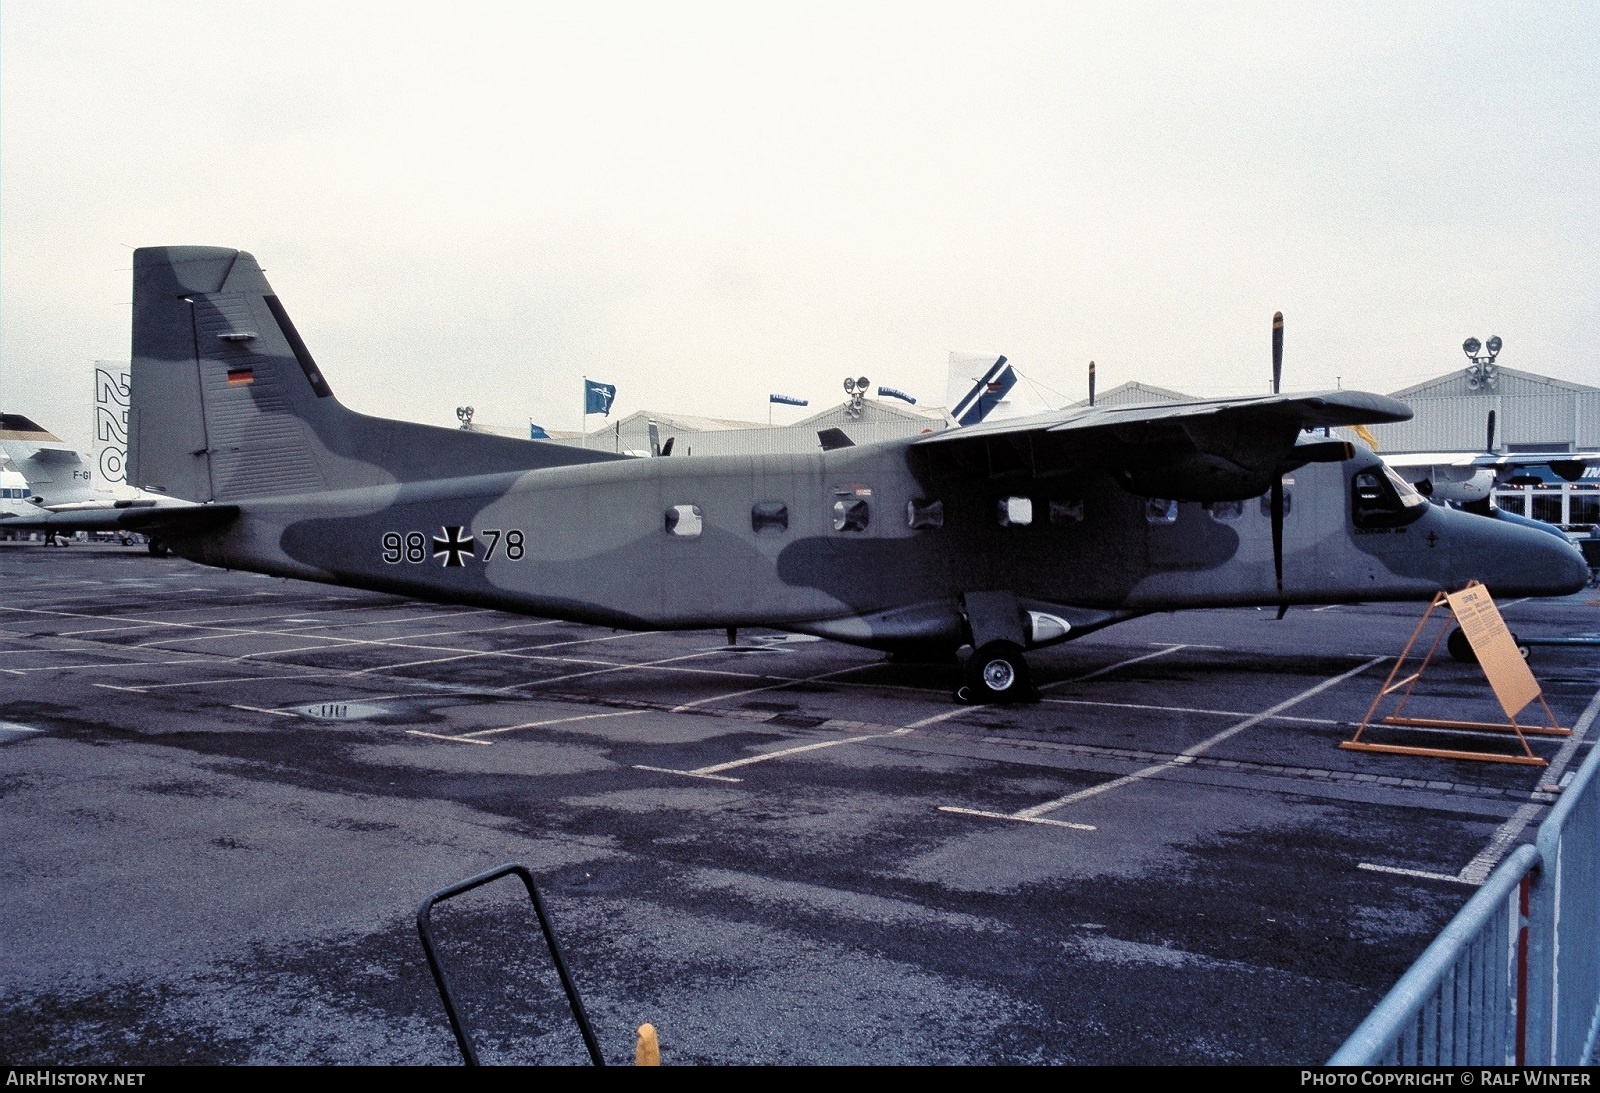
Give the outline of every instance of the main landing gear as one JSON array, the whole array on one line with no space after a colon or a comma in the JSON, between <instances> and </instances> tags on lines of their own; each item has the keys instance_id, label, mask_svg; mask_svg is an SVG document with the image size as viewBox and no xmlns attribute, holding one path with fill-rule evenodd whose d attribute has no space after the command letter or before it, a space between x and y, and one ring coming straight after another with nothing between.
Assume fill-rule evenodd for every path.
<instances>
[{"instance_id":1,"label":"main landing gear","mask_svg":"<svg viewBox=\"0 0 1600 1093\"><path fill-rule=\"evenodd\" d=\"M1038 701L1038 691L1032 686L1023 647L1014 642L996 639L974 650L966 665L964 684L955 692L957 701L968 704L1008 703L1029 703Z\"/></svg>"},{"instance_id":2,"label":"main landing gear","mask_svg":"<svg viewBox=\"0 0 1600 1093\"><path fill-rule=\"evenodd\" d=\"M1462 630L1458 627L1452 629L1446 641L1448 652L1455 661L1466 663L1477 663L1478 658ZM1521 657L1525 660L1530 656L1530 646L1520 640L1516 634L1512 633L1511 637Z\"/></svg>"}]
</instances>

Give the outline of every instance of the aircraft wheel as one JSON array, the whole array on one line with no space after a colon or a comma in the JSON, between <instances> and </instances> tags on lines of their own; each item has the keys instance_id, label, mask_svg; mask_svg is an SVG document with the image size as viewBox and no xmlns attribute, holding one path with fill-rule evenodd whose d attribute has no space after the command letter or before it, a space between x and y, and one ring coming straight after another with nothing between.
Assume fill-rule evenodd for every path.
<instances>
[{"instance_id":1,"label":"aircraft wheel","mask_svg":"<svg viewBox=\"0 0 1600 1093\"><path fill-rule=\"evenodd\" d=\"M989 703L1009 703L1035 701L1037 696L1030 683L1027 663L1022 648L1014 643L1005 641L994 641L975 651L967 663L967 683L957 695L959 700Z\"/></svg>"},{"instance_id":2,"label":"aircraft wheel","mask_svg":"<svg viewBox=\"0 0 1600 1093\"><path fill-rule=\"evenodd\" d=\"M158 539L154 538L149 538L147 548L149 553L156 557L169 557L172 553L171 549Z\"/></svg>"},{"instance_id":3,"label":"aircraft wheel","mask_svg":"<svg viewBox=\"0 0 1600 1093\"><path fill-rule=\"evenodd\" d=\"M1465 635L1459 628L1454 628L1447 639L1447 647L1452 659L1465 663L1477 663L1477 657ZM1522 641L1515 633L1511 633L1512 640L1522 658L1527 661L1531 654L1531 647Z\"/></svg>"}]
</instances>

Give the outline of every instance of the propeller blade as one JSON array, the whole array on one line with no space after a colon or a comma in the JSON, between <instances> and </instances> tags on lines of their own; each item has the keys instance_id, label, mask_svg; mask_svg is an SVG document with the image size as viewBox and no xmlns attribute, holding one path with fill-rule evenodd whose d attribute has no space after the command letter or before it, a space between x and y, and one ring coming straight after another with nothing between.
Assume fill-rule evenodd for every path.
<instances>
[{"instance_id":1,"label":"propeller blade","mask_svg":"<svg viewBox=\"0 0 1600 1093\"><path fill-rule=\"evenodd\" d=\"M1284 503L1285 499L1282 477L1280 476L1273 481L1270 494L1271 516L1271 527L1276 585L1279 601L1277 619L1281 620L1286 613L1288 606L1284 593L1283 568Z\"/></svg>"},{"instance_id":2,"label":"propeller blade","mask_svg":"<svg viewBox=\"0 0 1600 1093\"><path fill-rule=\"evenodd\" d=\"M1095 404L1096 370L1095 361L1090 361L1088 368L1088 380L1089 404L1092 408Z\"/></svg>"},{"instance_id":3,"label":"propeller blade","mask_svg":"<svg viewBox=\"0 0 1600 1093\"><path fill-rule=\"evenodd\" d=\"M1284 490L1281 474L1273 480L1270 497L1273 553L1276 586L1279 600L1278 621L1285 616L1288 606L1284 593L1283 570ZM1281 311L1274 314L1272 328L1272 391L1274 395L1280 393L1283 350L1283 316Z\"/></svg>"},{"instance_id":4,"label":"propeller blade","mask_svg":"<svg viewBox=\"0 0 1600 1093\"><path fill-rule=\"evenodd\" d=\"M1495 410L1488 410L1487 423L1487 428L1486 451L1492 454L1495 450L1495 431L1496 419Z\"/></svg>"},{"instance_id":5,"label":"propeller blade","mask_svg":"<svg viewBox=\"0 0 1600 1093\"><path fill-rule=\"evenodd\" d=\"M1272 334L1272 394L1280 393L1283 349L1283 316L1281 312L1275 312L1273 319Z\"/></svg>"}]
</instances>

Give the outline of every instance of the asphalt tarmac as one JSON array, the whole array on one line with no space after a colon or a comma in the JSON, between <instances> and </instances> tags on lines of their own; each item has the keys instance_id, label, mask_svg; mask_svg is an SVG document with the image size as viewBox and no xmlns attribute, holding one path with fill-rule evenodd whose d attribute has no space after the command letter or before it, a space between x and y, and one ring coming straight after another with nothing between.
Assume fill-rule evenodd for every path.
<instances>
[{"instance_id":1,"label":"asphalt tarmac","mask_svg":"<svg viewBox=\"0 0 1600 1093\"><path fill-rule=\"evenodd\" d=\"M1344 751L1425 605L1218 611L1152 616L1031 655L1042 702L1013 708L956 706L950 666L889 663L876 652L772 632L636 634L215 570L118 546L1 544L0 554L0 1061L13 1065L223 1063L459 1063L459 1056L416 935L415 909L428 893L501 863L522 862L535 876L608 1061L631 1062L636 1026L654 1023L665 1063L1319 1064L1331 1054L1512 846L1531 839L1561 778L1586 758L1600 699L1600 650L1538 645L1531 663L1557 720L1579 735L1531 740L1549 768ZM574 1063L587 1060L522 889L507 879L439 907L433 920L484 1061ZM1502 718L1479 669L1442 658L1419 681L1412 713L1484 721ZM1600 608L1581 596L1501 605L1512 630L1533 638L1600 632ZM1393 741L1513 752L1503 736L1386 730Z\"/></svg>"}]
</instances>

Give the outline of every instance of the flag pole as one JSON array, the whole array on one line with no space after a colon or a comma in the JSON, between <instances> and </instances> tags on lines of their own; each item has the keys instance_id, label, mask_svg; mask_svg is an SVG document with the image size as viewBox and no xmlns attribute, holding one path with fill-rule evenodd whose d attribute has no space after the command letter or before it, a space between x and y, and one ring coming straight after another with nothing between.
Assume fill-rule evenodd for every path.
<instances>
[{"instance_id":1,"label":"flag pole","mask_svg":"<svg viewBox=\"0 0 1600 1093\"><path fill-rule=\"evenodd\" d=\"M582 447L586 449L587 445L587 431L586 426L587 420L588 382L587 376L583 375L582 412L580 418L580 442Z\"/></svg>"}]
</instances>

